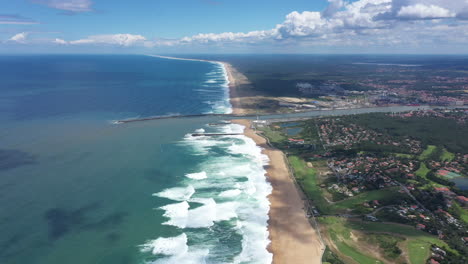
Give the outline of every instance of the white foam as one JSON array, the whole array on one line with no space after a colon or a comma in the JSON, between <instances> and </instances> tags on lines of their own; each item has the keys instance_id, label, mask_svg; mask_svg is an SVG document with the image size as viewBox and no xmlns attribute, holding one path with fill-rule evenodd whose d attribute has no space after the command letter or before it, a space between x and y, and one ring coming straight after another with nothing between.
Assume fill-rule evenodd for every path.
<instances>
[{"instance_id":1,"label":"white foam","mask_svg":"<svg viewBox=\"0 0 468 264\"><path fill-rule=\"evenodd\" d=\"M230 190L224 191L219 194L220 197L234 197L239 195L243 192L242 191L238 189L233 189L235 190Z\"/></svg>"},{"instance_id":2,"label":"white foam","mask_svg":"<svg viewBox=\"0 0 468 264\"><path fill-rule=\"evenodd\" d=\"M267 226L269 207L267 196L271 193L271 186L266 180L264 166L269 162L267 157L253 140L242 135L214 137L192 137L189 133L181 143L193 151L192 155L203 155L203 161L197 165L200 172L186 174L185 182L186 186L193 186L194 191L190 196L181 190L177 190L179 196L171 193L173 198L182 199L188 199L180 202L163 206L164 214L168 219L164 224L175 226L181 229L192 228L187 233L188 237L194 236L194 241L198 241L198 235L207 236L202 244L193 244L183 256L171 256L158 263L191 263L183 261L189 255L203 262L209 252L219 252L219 241L217 237L211 238L212 234L205 230L222 221L229 221L222 227L224 232L236 232L242 235L242 250L238 253L233 253L234 263L271 263L272 255L267 251L267 247L270 242ZM243 133L244 127L236 124L227 124L222 126L210 127L208 132ZM203 249L195 249L203 244ZM199 206L194 206L196 202Z\"/></svg>"},{"instance_id":3,"label":"white foam","mask_svg":"<svg viewBox=\"0 0 468 264\"><path fill-rule=\"evenodd\" d=\"M208 76L221 75L221 76L220 80L216 81L215 79L209 79L204 83L211 84L219 82L223 82L224 83L220 84L223 89L224 99L216 102L216 106L213 107L213 112L216 113L223 113L228 114L232 113L232 106L230 102L229 88L229 84L230 82L228 76L227 71L223 63L219 62L213 62L213 65L214 64L218 67L219 71L214 71L210 72Z\"/></svg>"},{"instance_id":4,"label":"white foam","mask_svg":"<svg viewBox=\"0 0 468 264\"><path fill-rule=\"evenodd\" d=\"M209 250L205 249L200 249L202 250L190 250L190 251L183 254L178 254L170 257L159 259L153 262L150 263L152 264L205 264L206 262L206 258L207 258L209 254Z\"/></svg>"},{"instance_id":5,"label":"white foam","mask_svg":"<svg viewBox=\"0 0 468 264\"><path fill-rule=\"evenodd\" d=\"M161 209L165 210L164 216L170 218L164 225L172 225L181 228L204 228L213 226L215 222L227 220L237 217L236 210L239 205L235 202L229 202L217 204L213 198L195 198L190 201L203 204L202 206L189 210L189 205L186 201L179 203L172 204L161 207Z\"/></svg>"},{"instance_id":6,"label":"white foam","mask_svg":"<svg viewBox=\"0 0 468 264\"><path fill-rule=\"evenodd\" d=\"M176 237L160 238L149 241L142 245L141 246L141 252L150 252L154 255L160 254L165 255L170 255L183 254L188 251L187 241L187 237L185 233L184 233Z\"/></svg>"},{"instance_id":7,"label":"white foam","mask_svg":"<svg viewBox=\"0 0 468 264\"><path fill-rule=\"evenodd\" d=\"M207 177L207 175L205 171L201 171L203 172L195 173L191 173L184 175L187 177L192 179L199 180L206 179Z\"/></svg>"},{"instance_id":8,"label":"white foam","mask_svg":"<svg viewBox=\"0 0 468 264\"><path fill-rule=\"evenodd\" d=\"M185 228L187 223L188 211L189 207L190 207L187 201L183 201L183 202L166 205L161 207L162 210L165 210L164 216L170 219L162 224L176 226L181 228Z\"/></svg>"},{"instance_id":9,"label":"white foam","mask_svg":"<svg viewBox=\"0 0 468 264\"><path fill-rule=\"evenodd\" d=\"M154 193L153 196L156 196L165 198L177 201L187 201L195 192L195 190L193 186L190 185L186 187L178 187L167 189L163 191L158 193Z\"/></svg>"},{"instance_id":10,"label":"white foam","mask_svg":"<svg viewBox=\"0 0 468 264\"><path fill-rule=\"evenodd\" d=\"M184 233L176 237L160 238L150 241L140 246L142 252L149 252L155 255L162 255L167 256L149 263L156 264L178 264L182 263L187 264L201 264L206 263L206 259L210 251L206 249L189 249L187 242L188 242L187 235Z\"/></svg>"}]
</instances>

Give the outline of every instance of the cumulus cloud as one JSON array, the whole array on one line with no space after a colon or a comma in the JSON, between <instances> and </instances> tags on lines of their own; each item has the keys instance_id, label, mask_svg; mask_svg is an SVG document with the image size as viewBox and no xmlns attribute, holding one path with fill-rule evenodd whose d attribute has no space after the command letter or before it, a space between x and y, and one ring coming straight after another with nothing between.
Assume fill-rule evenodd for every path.
<instances>
[{"instance_id":1,"label":"cumulus cloud","mask_svg":"<svg viewBox=\"0 0 468 264\"><path fill-rule=\"evenodd\" d=\"M398 17L410 19L427 19L448 18L453 17L456 15L447 9L435 5L431 5L415 4L417 5L406 6L402 7L397 14Z\"/></svg>"},{"instance_id":2,"label":"cumulus cloud","mask_svg":"<svg viewBox=\"0 0 468 264\"><path fill-rule=\"evenodd\" d=\"M26 18L22 16L14 14L0 14L0 24L22 25L26 25L37 24L40 23L36 21L29 18Z\"/></svg>"},{"instance_id":3,"label":"cumulus cloud","mask_svg":"<svg viewBox=\"0 0 468 264\"><path fill-rule=\"evenodd\" d=\"M105 44L112 45L123 46L127 47L135 45L144 45L147 40L144 36L140 35L126 34L108 34L106 35L95 35L87 37L87 38L69 41L64 40L58 38L54 40L54 43L63 45L68 44L72 45L95 44Z\"/></svg>"},{"instance_id":4,"label":"cumulus cloud","mask_svg":"<svg viewBox=\"0 0 468 264\"><path fill-rule=\"evenodd\" d=\"M392 6L391 11L380 15L379 18L384 19L396 19L417 20L438 19L458 17L463 17L464 10L468 10L468 1L464 0L393 0L391 4Z\"/></svg>"},{"instance_id":5,"label":"cumulus cloud","mask_svg":"<svg viewBox=\"0 0 468 264\"><path fill-rule=\"evenodd\" d=\"M397 31L413 28L428 29L435 24L423 22L438 19L468 19L468 0L360 0L353 2L349 2L341 0L328 0L329 4L327 8L321 12L314 11L292 12L286 15L285 20L271 29L247 32L228 32L216 34L211 33L203 34L183 38L177 43L182 44L186 43L241 42L277 41L294 40L310 41L314 40L321 43L335 43L339 41L346 43L354 41L359 42L359 38L363 39L373 35L376 41L383 38L379 35L383 32L398 35ZM407 20L420 21L422 23L410 24ZM398 42L395 38L391 41Z\"/></svg>"},{"instance_id":6,"label":"cumulus cloud","mask_svg":"<svg viewBox=\"0 0 468 264\"><path fill-rule=\"evenodd\" d=\"M33 0L33 2L40 4L45 5L51 8L77 13L80 12L87 12L92 11L92 7L93 3L91 0Z\"/></svg>"},{"instance_id":7,"label":"cumulus cloud","mask_svg":"<svg viewBox=\"0 0 468 264\"><path fill-rule=\"evenodd\" d=\"M333 15L345 6L345 2L342 0L328 0L329 4L325 10L323 11L322 12L322 16L325 17L329 17Z\"/></svg>"},{"instance_id":8,"label":"cumulus cloud","mask_svg":"<svg viewBox=\"0 0 468 264\"><path fill-rule=\"evenodd\" d=\"M468 19L468 0L360 0L352 2L348 0L328 0L329 6L322 11L295 11L286 15L282 22L266 29L244 32L205 33L174 39L157 39L149 40L141 35L124 34L104 35L95 35L75 40L54 39L49 41L62 45L114 45L126 47L133 46L150 47L165 47L189 45L197 46L212 45L232 45L236 47L243 45L276 45L280 48L282 44L298 47L331 46L378 47L400 45L406 47L422 45L430 46L434 43L455 43L468 44L468 23L462 19ZM90 9L91 1L84 1L90 4L86 8L82 7L81 10ZM69 0L61 2L73 2Z\"/></svg>"},{"instance_id":9,"label":"cumulus cloud","mask_svg":"<svg viewBox=\"0 0 468 264\"><path fill-rule=\"evenodd\" d=\"M26 43L27 38L29 33L25 32L20 32L22 33L19 33L13 36L9 39L7 40L10 42L22 43L22 44Z\"/></svg>"}]
</instances>

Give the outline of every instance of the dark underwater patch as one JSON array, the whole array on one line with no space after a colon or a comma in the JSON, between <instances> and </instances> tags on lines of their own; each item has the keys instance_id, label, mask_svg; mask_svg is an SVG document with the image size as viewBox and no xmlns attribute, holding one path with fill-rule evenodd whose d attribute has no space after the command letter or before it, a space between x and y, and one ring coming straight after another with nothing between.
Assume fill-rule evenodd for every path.
<instances>
[{"instance_id":1,"label":"dark underwater patch","mask_svg":"<svg viewBox=\"0 0 468 264\"><path fill-rule=\"evenodd\" d=\"M36 158L35 156L23 151L11 149L0 149L0 171L3 170L7 170L15 168L26 165L28 165L36 163Z\"/></svg>"},{"instance_id":2,"label":"dark underwater patch","mask_svg":"<svg viewBox=\"0 0 468 264\"><path fill-rule=\"evenodd\" d=\"M100 207L99 203L93 203L75 210L71 210L62 208L53 208L48 210L43 214L48 223L49 229L49 240L55 240L67 234L67 233L79 230L106 230L114 228L121 224L128 214L125 212L115 212L96 220L91 219L90 214L94 211L99 209Z\"/></svg>"}]
</instances>

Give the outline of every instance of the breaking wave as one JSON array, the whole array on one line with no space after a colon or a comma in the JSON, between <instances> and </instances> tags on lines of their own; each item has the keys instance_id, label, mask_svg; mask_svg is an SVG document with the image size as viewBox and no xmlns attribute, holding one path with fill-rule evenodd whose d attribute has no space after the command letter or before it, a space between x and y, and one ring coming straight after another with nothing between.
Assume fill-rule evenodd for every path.
<instances>
[{"instance_id":1,"label":"breaking wave","mask_svg":"<svg viewBox=\"0 0 468 264\"><path fill-rule=\"evenodd\" d=\"M272 254L267 251L267 247L270 242L267 226L269 206L267 196L271 193L272 187L266 180L264 166L268 164L268 159L257 146L253 140L244 136L221 136L211 137L205 136L195 137L188 134L179 144L184 147L193 155L202 160L198 166L198 172L187 172L178 186L164 190L153 196L172 200L159 208L167 220L163 224L174 228L183 232L180 236L159 238L148 242L141 246L142 251L152 255L156 260L152 260L147 263L272 263ZM245 127L234 124L228 124L220 127L208 128L209 132L222 133L241 133Z\"/></svg>"}]
</instances>

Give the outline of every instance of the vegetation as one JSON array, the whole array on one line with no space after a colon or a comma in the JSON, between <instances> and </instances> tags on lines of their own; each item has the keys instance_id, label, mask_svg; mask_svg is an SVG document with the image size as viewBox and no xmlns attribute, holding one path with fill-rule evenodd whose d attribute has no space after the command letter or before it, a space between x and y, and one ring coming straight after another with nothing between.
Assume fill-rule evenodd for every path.
<instances>
[{"instance_id":1,"label":"vegetation","mask_svg":"<svg viewBox=\"0 0 468 264\"><path fill-rule=\"evenodd\" d=\"M384 263L380 261L367 255L362 253L362 250L355 248L349 244L356 245L356 243L351 243L351 230L345 226L343 220L333 217L328 217L324 218L320 218L320 222L327 225L327 231L331 240L337 248L340 254L341 254L352 259L358 263L363 264L370 263L368 264Z\"/></svg>"},{"instance_id":2,"label":"vegetation","mask_svg":"<svg viewBox=\"0 0 468 264\"><path fill-rule=\"evenodd\" d=\"M316 170L312 168L308 168L305 163L305 161L296 156L289 156L288 158L289 162L293 169L295 178L302 188L304 192L309 199L313 201L314 205L323 213L332 213L333 209L327 202L324 198L321 191L319 186L317 184L317 177Z\"/></svg>"},{"instance_id":3,"label":"vegetation","mask_svg":"<svg viewBox=\"0 0 468 264\"><path fill-rule=\"evenodd\" d=\"M430 168L429 170L424 162L421 162L419 169L415 172L416 175L422 178L426 178L426 175L430 172Z\"/></svg>"},{"instance_id":4,"label":"vegetation","mask_svg":"<svg viewBox=\"0 0 468 264\"><path fill-rule=\"evenodd\" d=\"M334 253L334 252L329 249L329 247L326 247L325 251L322 258L322 263L325 264L345 264L338 256L338 255Z\"/></svg>"},{"instance_id":5,"label":"vegetation","mask_svg":"<svg viewBox=\"0 0 468 264\"><path fill-rule=\"evenodd\" d=\"M419 159L423 161L428 159L433 153L437 148L436 146L432 145L428 145L426 149L420 154Z\"/></svg>"},{"instance_id":6,"label":"vegetation","mask_svg":"<svg viewBox=\"0 0 468 264\"><path fill-rule=\"evenodd\" d=\"M372 113L345 117L345 119L365 127L389 134L396 137L409 136L421 140L425 146L430 146L426 150L422 157L426 158L431 152L435 150L435 146L444 146L448 152L456 152L466 154L468 153L468 141L464 139L468 133L468 125L456 123L456 120L444 118L424 117L412 117L406 118L390 117L383 113Z\"/></svg>"},{"instance_id":7,"label":"vegetation","mask_svg":"<svg viewBox=\"0 0 468 264\"><path fill-rule=\"evenodd\" d=\"M467 195L468 192L458 189L453 182L439 175L465 172L463 152L459 152L461 147L468 145L458 131L467 131L467 126L451 117L440 117L439 112L432 112L434 117L425 116L425 112L416 112L417 118L410 115L393 116L381 113L316 119L286 123L278 123L263 131L274 145L286 153L295 178L305 194L321 215L320 221L327 231L328 240L332 243L323 261L330 263L377 263L382 262L419 264L428 261L433 245L443 248L448 254L440 263L464 263L467 250L460 237L465 235L464 231L468 221L468 211L457 202L455 195ZM288 138L304 139L300 144ZM383 220L397 223L378 222ZM442 189L435 189L435 187L449 187ZM372 222L362 222L362 218ZM443 241L433 235L439 235ZM406 195L409 191L413 196Z\"/></svg>"},{"instance_id":8,"label":"vegetation","mask_svg":"<svg viewBox=\"0 0 468 264\"><path fill-rule=\"evenodd\" d=\"M400 237L398 236L394 236L386 234L368 234L363 240L370 244L374 245L378 245L381 250L381 254L386 258L392 260L394 260L400 257L402 253L402 251L398 245L400 242L405 241L405 238Z\"/></svg>"}]
</instances>

